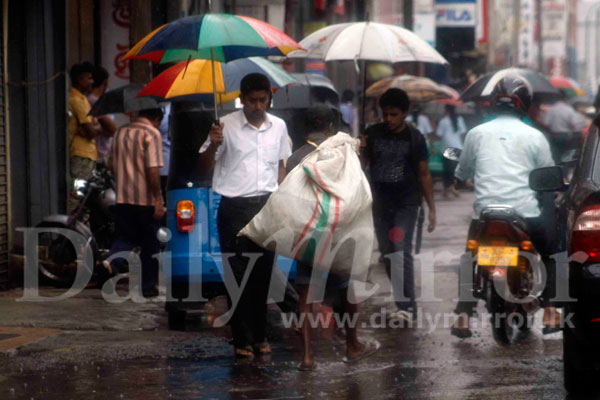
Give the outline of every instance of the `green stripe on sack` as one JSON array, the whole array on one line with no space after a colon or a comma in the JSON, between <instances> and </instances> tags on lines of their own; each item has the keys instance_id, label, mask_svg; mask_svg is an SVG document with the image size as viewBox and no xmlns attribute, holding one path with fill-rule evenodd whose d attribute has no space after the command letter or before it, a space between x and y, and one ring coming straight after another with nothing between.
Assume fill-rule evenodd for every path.
<instances>
[{"instance_id":1,"label":"green stripe on sack","mask_svg":"<svg viewBox=\"0 0 600 400\"><path fill-rule=\"evenodd\" d=\"M322 212L312 235L308 242L307 246L302 258L302 262L312 264L314 260L314 256L317 245L327 225L329 218L329 211L331 200L331 196L324 190L322 190L323 196L320 204ZM312 179L312 175L306 166L303 166L303 169L308 176Z\"/></svg>"}]
</instances>

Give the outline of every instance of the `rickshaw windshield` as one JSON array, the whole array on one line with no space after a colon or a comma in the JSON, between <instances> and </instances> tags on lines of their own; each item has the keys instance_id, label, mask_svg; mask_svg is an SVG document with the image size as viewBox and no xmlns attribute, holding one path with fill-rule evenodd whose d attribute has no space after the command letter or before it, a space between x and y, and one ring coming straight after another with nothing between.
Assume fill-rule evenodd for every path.
<instances>
[{"instance_id":1,"label":"rickshaw windshield","mask_svg":"<svg viewBox=\"0 0 600 400\"><path fill-rule=\"evenodd\" d=\"M171 147L171 154L167 190L201 187L211 187L212 173L200 174L197 165L200 147L207 137L211 125L214 119L211 111L196 103L173 103L170 131Z\"/></svg>"}]
</instances>

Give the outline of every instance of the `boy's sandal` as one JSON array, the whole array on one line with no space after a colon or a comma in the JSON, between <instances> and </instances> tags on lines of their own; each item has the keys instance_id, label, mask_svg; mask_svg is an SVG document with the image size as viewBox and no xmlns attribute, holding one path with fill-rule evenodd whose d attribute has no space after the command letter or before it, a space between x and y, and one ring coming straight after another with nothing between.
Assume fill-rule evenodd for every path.
<instances>
[{"instance_id":1,"label":"boy's sandal","mask_svg":"<svg viewBox=\"0 0 600 400\"><path fill-rule=\"evenodd\" d=\"M559 325L552 324L548 324L543 326L542 333L545 335L554 333L558 332L562 330L562 328L559 323Z\"/></svg>"},{"instance_id":2,"label":"boy's sandal","mask_svg":"<svg viewBox=\"0 0 600 400\"><path fill-rule=\"evenodd\" d=\"M472 336L472 331L468 328L462 328L454 327L454 325L451 329L451 335L452 335L459 338L464 339L468 338Z\"/></svg>"},{"instance_id":3,"label":"boy's sandal","mask_svg":"<svg viewBox=\"0 0 600 400\"><path fill-rule=\"evenodd\" d=\"M254 344L254 352L260 354L271 354L271 348L268 342L265 341L265 342Z\"/></svg>"},{"instance_id":4,"label":"boy's sandal","mask_svg":"<svg viewBox=\"0 0 600 400\"><path fill-rule=\"evenodd\" d=\"M380 342L374 339L371 339L365 343L365 346L363 352L357 356L351 357L346 356L342 359L344 363L350 363L355 362L370 356L377 352L381 346Z\"/></svg>"},{"instance_id":5,"label":"boy's sandal","mask_svg":"<svg viewBox=\"0 0 600 400\"><path fill-rule=\"evenodd\" d=\"M239 348L235 348L235 353L236 357L243 358L250 358L254 357L254 354L252 350L252 347L248 345L248 346L243 347Z\"/></svg>"},{"instance_id":6,"label":"boy's sandal","mask_svg":"<svg viewBox=\"0 0 600 400\"><path fill-rule=\"evenodd\" d=\"M309 366L305 365L302 363L299 364L297 368L300 371L313 371L316 369L317 365L316 361L315 363L314 361L313 364Z\"/></svg>"}]
</instances>

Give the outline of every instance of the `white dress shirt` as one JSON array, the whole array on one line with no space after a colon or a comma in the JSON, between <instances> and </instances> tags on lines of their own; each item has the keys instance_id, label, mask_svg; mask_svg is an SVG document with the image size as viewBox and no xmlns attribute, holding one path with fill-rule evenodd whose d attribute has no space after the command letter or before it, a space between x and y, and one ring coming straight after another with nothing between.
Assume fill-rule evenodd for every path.
<instances>
[{"instance_id":1,"label":"white dress shirt","mask_svg":"<svg viewBox=\"0 0 600 400\"><path fill-rule=\"evenodd\" d=\"M462 116L457 116L457 129L455 130L452 123L450 116L446 115L439 121L436 132L436 135L441 138L443 150L449 147L463 149L462 140L461 136L467 132L466 126L464 120Z\"/></svg>"},{"instance_id":2,"label":"white dress shirt","mask_svg":"<svg viewBox=\"0 0 600 400\"><path fill-rule=\"evenodd\" d=\"M287 158L291 155L291 151L286 124L282 119L267 113L265 120L259 128L254 127L248 121L242 109L220 119L224 126L223 131L224 141L219 147L215 155L216 162L213 177L213 191L227 197L250 197L263 195L274 192L278 187L278 181L279 161ZM198 151L202 153L207 150L210 143L209 136Z\"/></svg>"},{"instance_id":3,"label":"white dress shirt","mask_svg":"<svg viewBox=\"0 0 600 400\"><path fill-rule=\"evenodd\" d=\"M536 194L529 186L528 182L530 173L533 169L554 165L549 145L543 134L536 129L520 121L517 117L505 115L471 129L468 133L455 175L459 179L464 181L469 178L474 178L476 198L474 205L474 219L478 217L483 208L490 205L511 205L522 217L528 218L540 216L540 211Z\"/></svg>"}]
</instances>

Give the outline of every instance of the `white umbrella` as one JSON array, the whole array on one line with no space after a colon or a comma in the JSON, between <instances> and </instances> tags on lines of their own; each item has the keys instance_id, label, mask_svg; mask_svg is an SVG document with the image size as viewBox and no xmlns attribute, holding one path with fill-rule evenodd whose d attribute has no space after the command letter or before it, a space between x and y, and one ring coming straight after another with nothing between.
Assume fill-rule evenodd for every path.
<instances>
[{"instance_id":1,"label":"white umbrella","mask_svg":"<svg viewBox=\"0 0 600 400\"><path fill-rule=\"evenodd\" d=\"M290 52L287 57L296 58L314 58L326 61L375 61L392 63L407 62L424 62L442 64L448 64L447 60L425 41L409 30L397 26L372 22L363 22L345 23L332 25L321 29L304 38L299 44L304 50ZM366 84L366 69L363 65L363 97ZM362 117L362 125L364 126L365 103L363 98Z\"/></svg>"},{"instance_id":2,"label":"white umbrella","mask_svg":"<svg viewBox=\"0 0 600 400\"><path fill-rule=\"evenodd\" d=\"M288 54L289 57L300 58L317 58L326 61L358 60L371 61L379 61L392 63L416 61L443 64L448 64L447 60L442 56L429 44L411 31L397 26L372 22L358 22L337 24L323 28L309 35L299 43L305 50L294 51Z\"/></svg>"}]
</instances>

